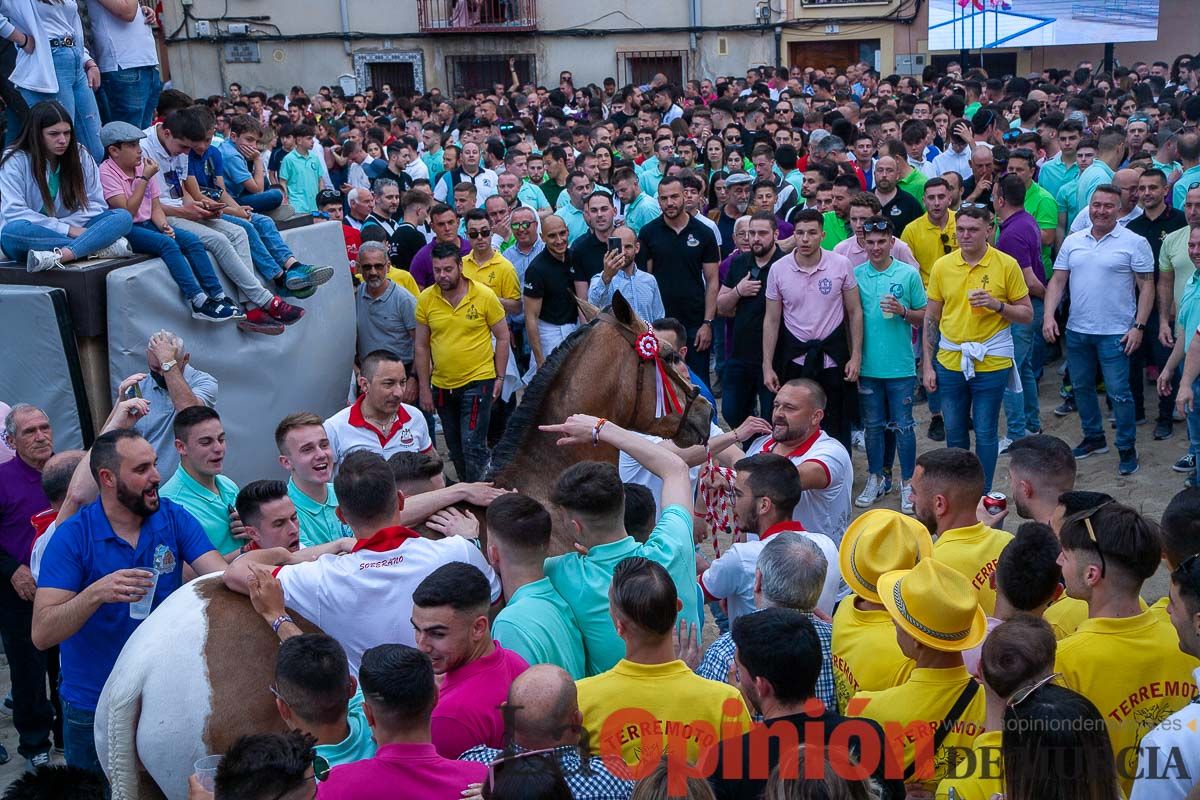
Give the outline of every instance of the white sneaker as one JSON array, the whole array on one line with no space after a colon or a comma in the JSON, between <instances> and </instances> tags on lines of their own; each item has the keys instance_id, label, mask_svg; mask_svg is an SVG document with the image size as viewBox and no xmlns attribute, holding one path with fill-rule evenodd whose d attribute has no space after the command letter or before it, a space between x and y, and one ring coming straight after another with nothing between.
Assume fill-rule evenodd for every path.
<instances>
[{"instance_id":1,"label":"white sneaker","mask_svg":"<svg viewBox=\"0 0 1200 800\"><path fill-rule=\"evenodd\" d=\"M123 237L120 237L108 246L92 254L89 258L98 260L103 259L118 259L132 257L133 252L127 240Z\"/></svg>"},{"instance_id":2,"label":"white sneaker","mask_svg":"<svg viewBox=\"0 0 1200 800\"><path fill-rule=\"evenodd\" d=\"M1009 447L1014 441L1007 437L1001 437L998 442L998 455L1006 455Z\"/></svg>"},{"instance_id":3,"label":"white sneaker","mask_svg":"<svg viewBox=\"0 0 1200 800\"><path fill-rule=\"evenodd\" d=\"M861 451L865 451L865 435L864 431L859 430L854 432L853 430L851 438L852 448L857 449Z\"/></svg>"},{"instance_id":4,"label":"white sneaker","mask_svg":"<svg viewBox=\"0 0 1200 800\"><path fill-rule=\"evenodd\" d=\"M914 493L910 481L902 481L900 493L901 501L900 508L902 513L910 515L914 514L914 504L913 497Z\"/></svg>"},{"instance_id":5,"label":"white sneaker","mask_svg":"<svg viewBox=\"0 0 1200 800\"><path fill-rule=\"evenodd\" d=\"M61 260L61 252L59 248L54 248L53 250L47 251L32 250L28 251L26 262L28 272L38 272L58 268L63 268L64 265Z\"/></svg>"},{"instance_id":6,"label":"white sneaker","mask_svg":"<svg viewBox=\"0 0 1200 800\"><path fill-rule=\"evenodd\" d=\"M876 475L868 475L868 479L861 493L854 501L855 506L861 508L868 508L884 496L884 485L882 476Z\"/></svg>"}]
</instances>

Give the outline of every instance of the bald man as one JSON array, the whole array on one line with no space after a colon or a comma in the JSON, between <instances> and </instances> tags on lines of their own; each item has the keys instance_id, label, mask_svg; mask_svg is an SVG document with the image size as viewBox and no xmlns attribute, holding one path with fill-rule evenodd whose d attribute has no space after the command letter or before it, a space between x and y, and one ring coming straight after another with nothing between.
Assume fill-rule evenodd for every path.
<instances>
[{"instance_id":1,"label":"bald man","mask_svg":"<svg viewBox=\"0 0 1200 800\"><path fill-rule=\"evenodd\" d=\"M580 314L575 298L571 262L568 247L569 232L566 223L555 214L542 220L541 236L546 248L528 264L522 286L526 337L532 353L532 364L524 377L527 383L557 346L579 326Z\"/></svg>"},{"instance_id":2,"label":"bald man","mask_svg":"<svg viewBox=\"0 0 1200 800\"><path fill-rule=\"evenodd\" d=\"M609 771L600 756L590 756L584 766L580 753L587 751L587 743L581 741L584 731L582 715L579 708L575 682L566 671L555 665L542 664L533 666L515 678L510 687L505 710L506 727L512 735L512 750L517 753L552 749L575 800L600 800L604 798L629 796L635 782L616 777ZM489 764L504 755L504 751L479 745L463 753L458 759Z\"/></svg>"},{"instance_id":3,"label":"bald man","mask_svg":"<svg viewBox=\"0 0 1200 800\"><path fill-rule=\"evenodd\" d=\"M1121 203L1117 225L1124 227L1144 214L1144 210L1138 202L1138 194L1137 190L1141 174L1141 170L1129 168L1117 170L1114 175L1112 183L1121 191ZM1071 233L1091 228L1092 224L1089 208L1085 207L1076 217L1070 228Z\"/></svg>"},{"instance_id":4,"label":"bald man","mask_svg":"<svg viewBox=\"0 0 1200 800\"><path fill-rule=\"evenodd\" d=\"M621 249L606 252L602 272L591 277L587 290L586 300L601 309L611 305L614 293L619 292L633 307L639 318L648 322L665 317L665 312L657 280L650 274L637 268L636 257L640 249L640 244L635 233L629 227L621 226L613 230L612 236L621 239Z\"/></svg>"},{"instance_id":5,"label":"bald man","mask_svg":"<svg viewBox=\"0 0 1200 800\"><path fill-rule=\"evenodd\" d=\"M990 146L981 144L974 147L969 162L972 174L964 180L962 186L962 204L979 203L983 204L990 210L994 210L991 199L993 183L995 179L995 159Z\"/></svg>"}]
</instances>

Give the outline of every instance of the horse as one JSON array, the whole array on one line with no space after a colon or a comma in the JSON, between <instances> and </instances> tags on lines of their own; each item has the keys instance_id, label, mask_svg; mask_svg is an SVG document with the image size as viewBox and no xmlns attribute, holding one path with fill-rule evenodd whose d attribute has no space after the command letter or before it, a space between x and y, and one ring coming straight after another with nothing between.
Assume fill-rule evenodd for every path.
<instances>
[{"instance_id":1,"label":"horse","mask_svg":"<svg viewBox=\"0 0 1200 800\"><path fill-rule=\"evenodd\" d=\"M122 650L102 691L94 721L98 757L112 786L112 800L184 799L194 762L208 754L223 753L240 735L286 731L270 692L279 642L245 597L226 589L219 574L199 577L174 592L139 626ZM571 413L587 413L606 418L628 429L672 439L683 448L707 441L711 407L660 361L645 338L648 328L618 292L609 310L580 304L587 323L568 337L545 361L526 390L493 455L488 474L499 486L516 489L546 502L558 474L580 460L616 461L617 452L609 447L558 447L554 436L540 431L538 425L560 422ZM561 519L555 519L555 551L570 551L573 541ZM318 627L292 613L304 632L319 632ZM673 393L679 402L662 403L663 393Z\"/></svg>"}]
</instances>

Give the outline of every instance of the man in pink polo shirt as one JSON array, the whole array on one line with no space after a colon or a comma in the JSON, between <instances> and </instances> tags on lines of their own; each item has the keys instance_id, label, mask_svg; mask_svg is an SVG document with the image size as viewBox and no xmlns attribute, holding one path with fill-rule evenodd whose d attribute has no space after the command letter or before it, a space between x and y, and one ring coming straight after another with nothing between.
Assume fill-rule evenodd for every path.
<instances>
[{"instance_id":1,"label":"man in pink polo shirt","mask_svg":"<svg viewBox=\"0 0 1200 800\"><path fill-rule=\"evenodd\" d=\"M819 212L806 209L795 215L795 248L791 257L779 260L768 276L766 287L766 308L763 326L763 378L768 391L777 392L783 383L796 378L808 378L818 383L827 395L823 428L850 450L850 425L857 403L855 387L861 362L863 331L863 314L852 263L847 258L821 248L824 220Z\"/></svg>"},{"instance_id":2,"label":"man in pink polo shirt","mask_svg":"<svg viewBox=\"0 0 1200 800\"><path fill-rule=\"evenodd\" d=\"M378 748L373 758L335 767L324 782L318 784L318 800L391 800L395 798L426 798L430 800L457 800L469 784L483 782L489 769L485 764L452 760L439 755L431 741L431 715L437 702L438 692L430 660L416 649L400 644L386 644L371 648L363 654L359 675L364 711Z\"/></svg>"},{"instance_id":3,"label":"man in pink polo shirt","mask_svg":"<svg viewBox=\"0 0 1200 800\"><path fill-rule=\"evenodd\" d=\"M504 747L504 720L501 710L513 679L529 668L527 662L517 653L505 649L492 639L488 614L491 594L488 580L477 567L464 563L450 563L435 569L418 585L412 596L412 621L417 647L431 658L434 673L441 676L438 702L431 719L432 741L438 753L447 758L456 758L467 750L480 745L496 748Z\"/></svg>"}]
</instances>

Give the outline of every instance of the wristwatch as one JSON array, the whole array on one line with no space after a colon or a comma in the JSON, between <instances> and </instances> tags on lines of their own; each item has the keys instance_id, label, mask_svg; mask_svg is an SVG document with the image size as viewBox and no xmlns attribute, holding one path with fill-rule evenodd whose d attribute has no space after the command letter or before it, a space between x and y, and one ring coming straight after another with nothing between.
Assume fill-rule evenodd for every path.
<instances>
[{"instance_id":1,"label":"wristwatch","mask_svg":"<svg viewBox=\"0 0 1200 800\"><path fill-rule=\"evenodd\" d=\"M706 325L711 326L714 320L710 319L706 319L702 321L702 325Z\"/></svg>"},{"instance_id":2,"label":"wristwatch","mask_svg":"<svg viewBox=\"0 0 1200 800\"><path fill-rule=\"evenodd\" d=\"M1147 327L1146 324L1137 322L1135 321L1133 327L1140 331L1145 331Z\"/></svg>"},{"instance_id":3,"label":"wristwatch","mask_svg":"<svg viewBox=\"0 0 1200 800\"><path fill-rule=\"evenodd\" d=\"M173 359L166 362L162 363L160 367L160 371L165 374L175 367L177 363L177 359Z\"/></svg>"}]
</instances>

